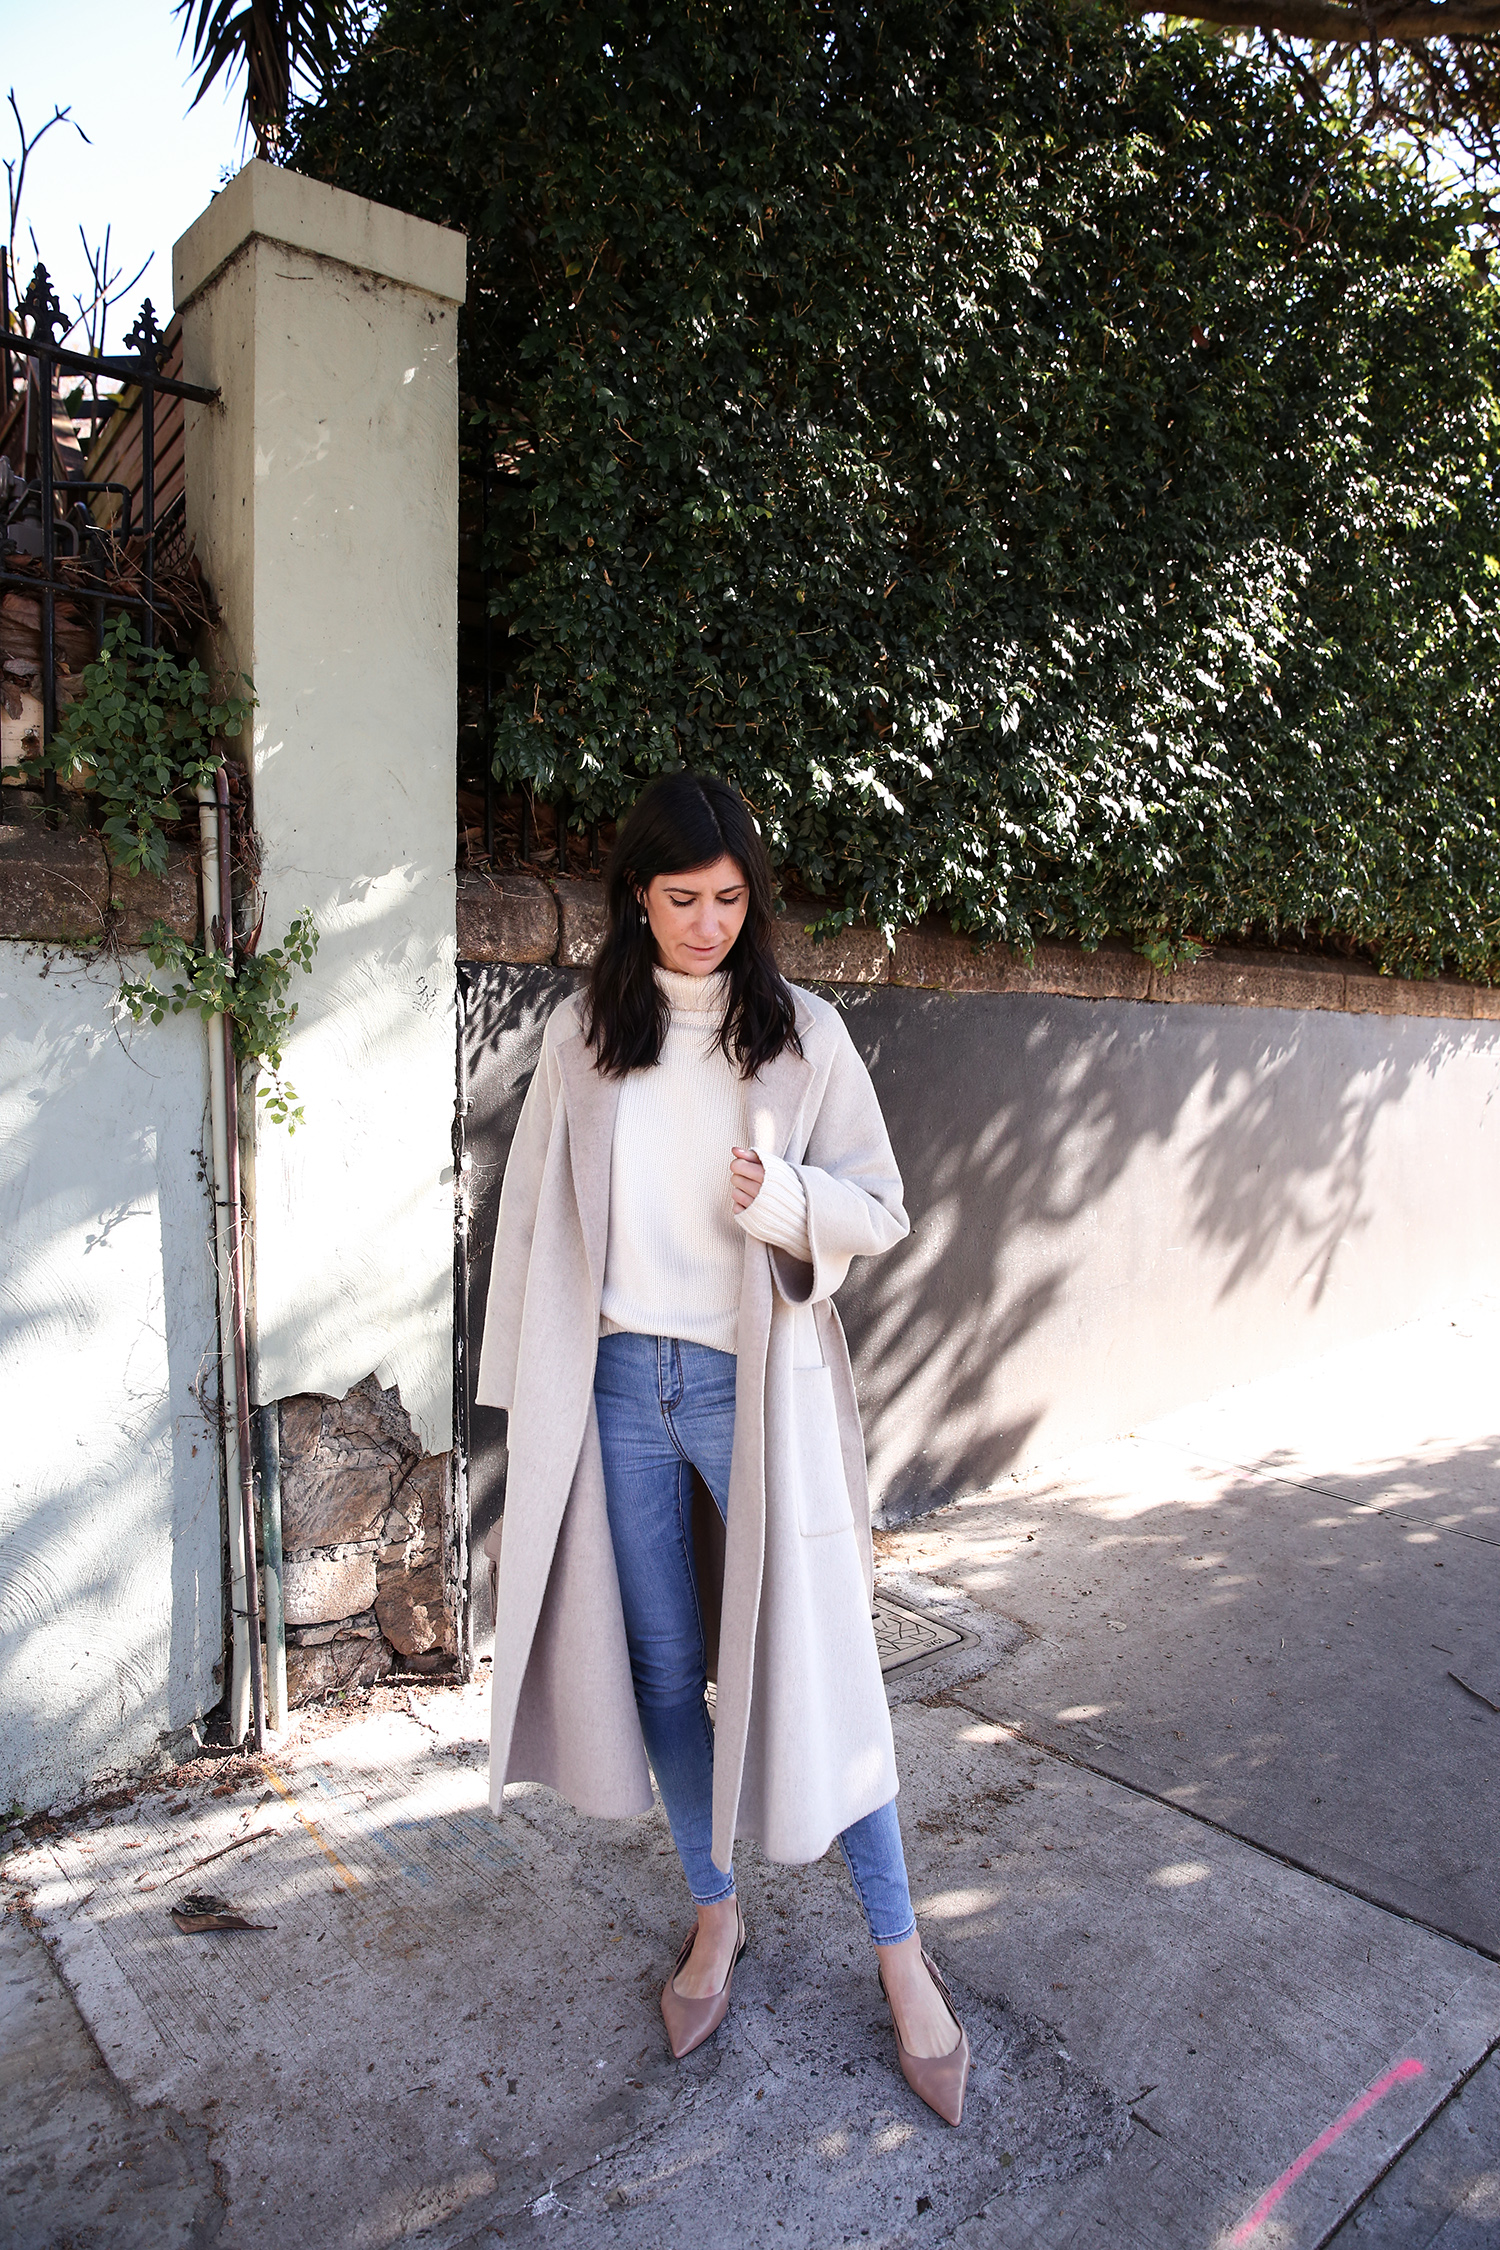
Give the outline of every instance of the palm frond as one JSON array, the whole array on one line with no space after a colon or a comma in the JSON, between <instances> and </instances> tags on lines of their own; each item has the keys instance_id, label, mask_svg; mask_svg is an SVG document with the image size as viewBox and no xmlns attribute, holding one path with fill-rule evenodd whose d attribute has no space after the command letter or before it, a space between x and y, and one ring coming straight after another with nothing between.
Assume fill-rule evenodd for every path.
<instances>
[{"instance_id":1,"label":"palm frond","mask_svg":"<svg viewBox=\"0 0 1500 2250\"><path fill-rule=\"evenodd\" d=\"M173 13L184 21L179 47L191 44L191 61L196 83L193 108L222 77L228 84L245 73L245 116L260 155L274 158L284 129L294 80L299 78L321 87L351 50L362 14L352 0L179 0Z\"/></svg>"}]
</instances>

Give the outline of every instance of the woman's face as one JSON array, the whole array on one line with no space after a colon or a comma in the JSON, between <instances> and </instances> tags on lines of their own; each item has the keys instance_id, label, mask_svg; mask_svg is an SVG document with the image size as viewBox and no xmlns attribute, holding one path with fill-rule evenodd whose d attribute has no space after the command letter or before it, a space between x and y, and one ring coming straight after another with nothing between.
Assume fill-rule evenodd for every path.
<instances>
[{"instance_id":1,"label":"woman's face","mask_svg":"<svg viewBox=\"0 0 1500 2250\"><path fill-rule=\"evenodd\" d=\"M730 951L745 920L749 902L749 886L737 862L726 854L706 867L655 877L640 897L645 909L660 965L667 970L697 977L707 976L719 968Z\"/></svg>"}]
</instances>

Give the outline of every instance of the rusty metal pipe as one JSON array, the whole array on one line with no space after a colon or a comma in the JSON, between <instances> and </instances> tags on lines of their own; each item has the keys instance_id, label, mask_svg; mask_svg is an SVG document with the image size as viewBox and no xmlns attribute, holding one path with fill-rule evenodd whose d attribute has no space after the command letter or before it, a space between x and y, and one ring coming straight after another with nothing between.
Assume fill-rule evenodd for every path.
<instances>
[{"instance_id":1,"label":"rusty metal pipe","mask_svg":"<svg viewBox=\"0 0 1500 2250\"><path fill-rule=\"evenodd\" d=\"M230 1271L227 1102L225 1051L221 1016L214 1015L207 1024L214 1228L214 1252L219 1338L220 1416L224 1471L231 1621L228 1703L230 1731L235 1743L245 1738L250 1718L249 1639L246 1611L243 1523L238 1497L240 1478L234 1353L230 1341L233 1323ZM213 947L220 903L219 828L216 791L208 784L198 787L202 912L206 945Z\"/></svg>"},{"instance_id":2,"label":"rusty metal pipe","mask_svg":"<svg viewBox=\"0 0 1500 2250\"><path fill-rule=\"evenodd\" d=\"M280 1475L280 1404L274 1401L258 1406L260 1503L265 1624L266 1703L267 1724L273 1735L285 1728L287 1707L287 1675Z\"/></svg>"},{"instance_id":3,"label":"rusty metal pipe","mask_svg":"<svg viewBox=\"0 0 1500 2250\"><path fill-rule=\"evenodd\" d=\"M234 1051L233 1020L227 1013L218 1018L224 1047L230 1302L240 1505L245 1545L245 1602L254 1747L263 1750L265 1734L265 1689L260 1631L258 1574L256 1554L256 1506L250 1410L244 1274L243 1207L240 1161L237 1058ZM233 905L228 782L222 764L215 778L220 904L218 946L226 956L230 976L234 969Z\"/></svg>"}]
</instances>

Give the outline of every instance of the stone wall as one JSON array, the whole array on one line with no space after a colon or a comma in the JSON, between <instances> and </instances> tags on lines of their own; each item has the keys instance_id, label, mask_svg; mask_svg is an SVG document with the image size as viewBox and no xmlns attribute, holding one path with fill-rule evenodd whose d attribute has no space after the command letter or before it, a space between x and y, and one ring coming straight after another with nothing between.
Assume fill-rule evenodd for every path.
<instances>
[{"instance_id":1,"label":"stone wall","mask_svg":"<svg viewBox=\"0 0 1500 2250\"><path fill-rule=\"evenodd\" d=\"M280 1404L282 1512L289 1701L295 1706L331 1690L366 1684L395 1669L427 1673L446 1670L457 1660L459 1595L451 1490L451 1456L424 1454L395 1388L383 1389L371 1374L340 1399L301 1394Z\"/></svg>"},{"instance_id":2,"label":"stone wall","mask_svg":"<svg viewBox=\"0 0 1500 2250\"><path fill-rule=\"evenodd\" d=\"M854 925L820 940L810 933L820 908L811 903L784 906L774 932L781 972L794 983L862 987L890 986L976 994L1028 994L1107 1001L1442 1018L1455 1021L1500 1021L1500 990L1446 977L1419 981L1382 975L1366 960L1326 953L1214 946L1191 964L1163 971L1119 940L1089 952L1077 943L1041 940L1029 959L1006 945L977 946L939 917L897 932L892 946L879 930ZM541 876L520 867L464 871L457 892L458 959L467 964L585 968L592 962L605 925L604 883L598 879Z\"/></svg>"},{"instance_id":3,"label":"stone wall","mask_svg":"<svg viewBox=\"0 0 1500 2250\"><path fill-rule=\"evenodd\" d=\"M101 837L89 828L76 804L49 816L37 794L8 787L0 820L0 938L75 947L138 947L150 925L158 920L189 941L196 935L199 917L197 857L175 842L169 844L165 876L126 877L108 863Z\"/></svg>"}]
</instances>

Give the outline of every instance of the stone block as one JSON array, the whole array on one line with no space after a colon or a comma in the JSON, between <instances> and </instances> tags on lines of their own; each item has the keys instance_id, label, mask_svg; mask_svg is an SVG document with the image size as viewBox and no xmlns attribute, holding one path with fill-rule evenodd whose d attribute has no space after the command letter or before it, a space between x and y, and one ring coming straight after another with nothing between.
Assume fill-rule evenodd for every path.
<instances>
[{"instance_id":1,"label":"stone block","mask_svg":"<svg viewBox=\"0 0 1500 2250\"><path fill-rule=\"evenodd\" d=\"M382 1640L349 1635L319 1646L287 1647L288 1702L293 1706L304 1705L322 1694L371 1684L392 1670L393 1654Z\"/></svg>"},{"instance_id":2,"label":"stone block","mask_svg":"<svg viewBox=\"0 0 1500 2250\"><path fill-rule=\"evenodd\" d=\"M376 1570L373 1552L346 1555L320 1554L288 1557L284 1563L284 1593L286 1624L304 1626L342 1620L375 1607Z\"/></svg>"},{"instance_id":3,"label":"stone block","mask_svg":"<svg viewBox=\"0 0 1500 2250\"><path fill-rule=\"evenodd\" d=\"M160 920L185 940L191 941L198 931L200 889L197 859L177 844L169 844L166 875L130 877L112 870L109 915L111 934L115 942L124 947L139 946L149 925Z\"/></svg>"},{"instance_id":4,"label":"stone block","mask_svg":"<svg viewBox=\"0 0 1500 2250\"><path fill-rule=\"evenodd\" d=\"M303 1394L281 1400L280 1405L280 1451L284 1474L288 1463L306 1458L315 1451L321 1436L324 1400L317 1395Z\"/></svg>"},{"instance_id":5,"label":"stone block","mask_svg":"<svg viewBox=\"0 0 1500 2250\"><path fill-rule=\"evenodd\" d=\"M1171 972L1152 971L1149 996L1152 1000L1170 1003L1270 1008L1341 1010L1344 1005L1344 971L1312 964L1304 967L1294 961L1235 959L1210 955Z\"/></svg>"},{"instance_id":6,"label":"stone block","mask_svg":"<svg viewBox=\"0 0 1500 2250\"><path fill-rule=\"evenodd\" d=\"M1447 1017L1472 1020L1474 988L1448 981L1405 979L1371 972L1350 972L1346 978L1346 1007L1352 1012L1415 1017Z\"/></svg>"},{"instance_id":7,"label":"stone block","mask_svg":"<svg viewBox=\"0 0 1500 2250\"><path fill-rule=\"evenodd\" d=\"M947 922L934 918L897 933L890 974L892 982L901 985L958 992L1018 990L1017 973L1021 965L1011 949L1000 945L977 947L970 938L954 932Z\"/></svg>"},{"instance_id":8,"label":"stone block","mask_svg":"<svg viewBox=\"0 0 1500 2250\"><path fill-rule=\"evenodd\" d=\"M259 239L285 249L289 256L327 261L420 294L422 299L455 306L464 302L467 246L463 234L399 209L376 204L267 162L247 163L214 198L175 245L172 255L172 297L179 312L215 284L247 245ZM381 444L393 442L383 424L376 433ZM369 277L357 286L374 295Z\"/></svg>"},{"instance_id":9,"label":"stone block","mask_svg":"<svg viewBox=\"0 0 1500 2250\"><path fill-rule=\"evenodd\" d=\"M282 1490L282 1532L284 1549L289 1553L354 1543L380 1536L384 1518L390 1508L392 1475L389 1465L356 1460L331 1464L318 1460L283 1463Z\"/></svg>"},{"instance_id":10,"label":"stone block","mask_svg":"<svg viewBox=\"0 0 1500 2250\"><path fill-rule=\"evenodd\" d=\"M302 1706L313 1700L331 1684L331 1667L323 1650L288 1645L286 1652L286 1674L288 1707Z\"/></svg>"},{"instance_id":11,"label":"stone block","mask_svg":"<svg viewBox=\"0 0 1500 2250\"><path fill-rule=\"evenodd\" d=\"M1351 964L1345 973L1345 1009L1353 1013L1406 1014L1414 1012L1407 1004L1408 985L1404 980L1383 976L1366 964Z\"/></svg>"},{"instance_id":12,"label":"stone block","mask_svg":"<svg viewBox=\"0 0 1500 2250\"><path fill-rule=\"evenodd\" d=\"M784 912L775 923L773 936L778 965L784 977L793 983L871 984L887 982L890 971L890 956L883 933L857 924L819 940L807 928L819 911L813 905L798 911Z\"/></svg>"},{"instance_id":13,"label":"stone block","mask_svg":"<svg viewBox=\"0 0 1500 2250\"><path fill-rule=\"evenodd\" d=\"M1500 1020L1500 987L1493 987L1476 985L1471 987L1472 1013L1475 1020Z\"/></svg>"},{"instance_id":14,"label":"stone block","mask_svg":"<svg viewBox=\"0 0 1500 2250\"><path fill-rule=\"evenodd\" d=\"M425 1536L439 1540L442 1535L449 1470L449 1456L421 1456L394 1487L394 1499L402 1514L411 1524L420 1525Z\"/></svg>"},{"instance_id":15,"label":"stone block","mask_svg":"<svg viewBox=\"0 0 1500 2250\"><path fill-rule=\"evenodd\" d=\"M1146 999L1150 967L1135 954L1114 951L1086 954L1082 945L1037 945L1029 962L1010 945L978 945L942 920L930 920L897 932L890 981L941 992L1057 992L1087 999Z\"/></svg>"},{"instance_id":16,"label":"stone block","mask_svg":"<svg viewBox=\"0 0 1500 2250\"><path fill-rule=\"evenodd\" d=\"M400 1564L381 1570L374 1611L386 1640L403 1656L412 1656L434 1649L449 1655L456 1650L456 1633L447 1606L441 1551L410 1568Z\"/></svg>"},{"instance_id":17,"label":"stone block","mask_svg":"<svg viewBox=\"0 0 1500 2250\"><path fill-rule=\"evenodd\" d=\"M457 948L459 960L474 962L537 963L552 961L558 942L558 908L550 889L537 878L516 869L493 873L469 873L460 878L457 896Z\"/></svg>"},{"instance_id":18,"label":"stone block","mask_svg":"<svg viewBox=\"0 0 1500 2250\"><path fill-rule=\"evenodd\" d=\"M287 1615L303 1648L313 1645L306 1628L337 1623L339 1639L381 1632L404 1657L439 1648L450 1656L456 1648L456 1629L445 1580L450 1457L424 1456L396 1389L384 1390L372 1374L338 1400L306 1395L282 1402L282 1503ZM328 1550L362 1546L366 1552L341 1555Z\"/></svg>"},{"instance_id":19,"label":"stone block","mask_svg":"<svg viewBox=\"0 0 1500 2250\"><path fill-rule=\"evenodd\" d=\"M321 1428L321 1456L328 1465L354 1462L397 1465L420 1454L420 1446L396 1390L383 1391L373 1374L361 1380L341 1400L325 1402Z\"/></svg>"},{"instance_id":20,"label":"stone block","mask_svg":"<svg viewBox=\"0 0 1500 2250\"><path fill-rule=\"evenodd\" d=\"M1113 943L1091 953L1072 943L1039 941L1030 964L1004 945L978 948L936 917L897 935L890 979L896 984L959 992L985 991L1028 992L1185 1004L1359 1012L1500 1021L1500 992L1450 979L1419 981L1383 977L1366 965L1291 954L1215 951L1173 972L1154 971L1144 957Z\"/></svg>"},{"instance_id":21,"label":"stone block","mask_svg":"<svg viewBox=\"0 0 1500 2250\"><path fill-rule=\"evenodd\" d=\"M456 1648L456 1630L448 1604L444 1565L446 1520L450 1459L445 1456L423 1456L398 1485L397 1496L405 1521L414 1527L409 1537L386 1544L378 1558L375 1612L384 1635L404 1657L435 1649L451 1654Z\"/></svg>"},{"instance_id":22,"label":"stone block","mask_svg":"<svg viewBox=\"0 0 1500 2250\"><path fill-rule=\"evenodd\" d=\"M72 824L49 831L38 816L28 813L0 824L0 937L73 944L98 942L107 932L110 889L109 873L99 838Z\"/></svg>"},{"instance_id":23,"label":"stone block","mask_svg":"<svg viewBox=\"0 0 1500 2250\"><path fill-rule=\"evenodd\" d=\"M560 878L553 884L560 915L561 933L557 957L560 966L585 967L592 965L606 930L606 886L602 879Z\"/></svg>"},{"instance_id":24,"label":"stone block","mask_svg":"<svg viewBox=\"0 0 1500 2250\"><path fill-rule=\"evenodd\" d=\"M1145 958L1122 946L1105 946L1091 952L1079 945L1045 941L1037 942L1030 964L1018 955L1011 955L1010 979L1004 990L1096 999L1108 998L1141 1001L1148 997L1151 969Z\"/></svg>"},{"instance_id":25,"label":"stone block","mask_svg":"<svg viewBox=\"0 0 1500 2250\"><path fill-rule=\"evenodd\" d=\"M0 936L63 943L90 943L109 937L124 947L139 946L147 926L159 920L190 941L198 928L198 886L196 860L179 845L170 845L167 873L162 877L128 877L109 868L100 838L80 825L76 815L63 814L63 824L51 830L40 813L30 808L0 827Z\"/></svg>"}]
</instances>

